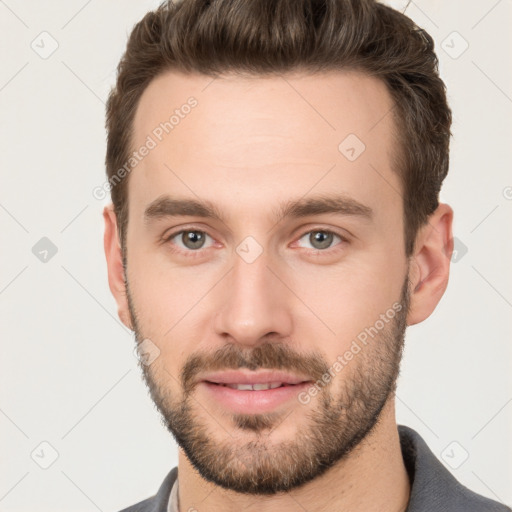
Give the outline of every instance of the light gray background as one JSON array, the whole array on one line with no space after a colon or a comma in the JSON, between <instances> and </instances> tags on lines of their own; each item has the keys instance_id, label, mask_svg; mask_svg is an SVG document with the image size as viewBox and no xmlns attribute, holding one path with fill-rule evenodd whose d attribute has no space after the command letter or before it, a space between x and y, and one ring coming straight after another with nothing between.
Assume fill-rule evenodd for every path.
<instances>
[{"instance_id":1,"label":"light gray background","mask_svg":"<svg viewBox=\"0 0 512 512\"><path fill-rule=\"evenodd\" d=\"M2 320L0 382L0 420L1 448L0 511L114 511L154 494L168 471L177 463L177 449L147 394L133 354L133 335L120 323L108 285L102 242L104 202L93 198L92 189L104 182L104 103L115 78L115 69L133 24L159 2L146 0L33 1L0 0L0 47L3 53L0 74L1 151L0 226L1 235L0 302ZM511 0L452 1L416 0L406 12L435 38L442 74L447 86L454 117L450 172L440 198L455 209L454 233L458 241L458 259L453 262L448 290L434 314L422 324L409 329L397 394L397 420L418 430L434 452L463 484L486 496L512 505L512 433L511 321L512 298L510 221L512 208L511 143L512 137ZM31 250L43 236L57 246L57 253L44 264ZM39 53L51 50L52 38L59 44L55 52L43 60ZM46 469L40 467L51 463L54 449L59 457ZM392 3L403 8L405 2Z\"/></svg>"}]
</instances>

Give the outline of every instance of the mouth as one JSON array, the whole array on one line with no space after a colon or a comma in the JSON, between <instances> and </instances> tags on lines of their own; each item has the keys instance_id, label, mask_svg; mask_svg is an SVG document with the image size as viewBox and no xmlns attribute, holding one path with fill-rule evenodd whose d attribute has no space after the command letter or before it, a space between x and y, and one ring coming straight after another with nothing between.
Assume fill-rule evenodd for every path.
<instances>
[{"instance_id":1,"label":"mouth","mask_svg":"<svg viewBox=\"0 0 512 512\"><path fill-rule=\"evenodd\" d=\"M212 401L222 408L233 412L250 414L270 412L281 406L291 406L294 402L298 404L297 395L312 384L312 379L304 376L274 371L254 372L228 371L220 373L205 375L199 384L199 391L205 394L208 402Z\"/></svg>"},{"instance_id":2,"label":"mouth","mask_svg":"<svg viewBox=\"0 0 512 512\"><path fill-rule=\"evenodd\" d=\"M249 384L241 383L221 383L208 381L204 381L209 384L222 386L242 391L262 391L271 389L275 389L283 387L292 386L296 386L300 384L295 384L279 382L265 383L247 383Z\"/></svg>"},{"instance_id":3,"label":"mouth","mask_svg":"<svg viewBox=\"0 0 512 512\"><path fill-rule=\"evenodd\" d=\"M234 389L259 391L269 389L275 389L284 386L290 386L312 381L310 377L303 375L293 374L288 372L273 370L264 370L256 372L252 371L234 370L228 370L229 371L207 373L203 376L202 381L209 383L230 387Z\"/></svg>"}]
</instances>

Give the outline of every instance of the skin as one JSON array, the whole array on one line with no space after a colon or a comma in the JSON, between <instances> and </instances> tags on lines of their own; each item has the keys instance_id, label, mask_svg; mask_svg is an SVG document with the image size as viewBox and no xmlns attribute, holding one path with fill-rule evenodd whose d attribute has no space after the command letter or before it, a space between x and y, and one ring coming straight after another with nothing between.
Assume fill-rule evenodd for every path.
<instances>
[{"instance_id":1,"label":"skin","mask_svg":"<svg viewBox=\"0 0 512 512\"><path fill-rule=\"evenodd\" d=\"M179 448L179 510L217 511L257 510L262 512L297 510L299 504L307 510L405 511L411 488L401 454L395 415L394 392L405 326L420 323L432 313L447 287L452 246L452 208L442 203L417 235L414 253L408 260L404 252L402 190L398 175L392 170L393 132L392 101L383 82L360 73L346 71L313 76L297 74L271 78L209 77L168 72L154 79L144 91L135 116L133 147L140 147L156 127L192 95L199 103L136 167L129 176L129 218L124 271L116 218L111 205L104 208L105 246L110 288L117 302L119 318L136 333L137 342L149 338L161 353L149 366L141 365L148 387L171 433L186 425L186 433L205 433L207 442ZM253 363L264 353L270 362L280 348L302 360L309 355L321 366L331 366L365 328L373 326L383 313L402 301L404 315L391 322L306 405L294 400L279 407L272 416L237 418L207 396L201 387L192 385L186 395L183 369L193 355L201 357L195 377L210 368L215 350L230 348ZM276 478L290 466L287 453L314 456L315 442L305 442L304 432L314 437L325 433L328 441L318 446L338 444L341 452L326 471L320 471L285 492L254 487L244 493L233 490L261 470L276 471ZM279 219L274 214L281 202L335 192L342 192L374 210L372 219L329 213L294 219ZM144 220L144 209L163 194L211 201L223 213L224 221L191 216ZM207 234L204 248L194 251L185 247L180 236L163 242L163 237L181 229L200 230ZM366 150L352 163L337 148L351 132L364 142ZM313 230L329 230L347 238L347 242L335 237L327 250L317 250L308 237ZM263 251L252 263L247 263L235 250L248 235L255 239ZM207 468L208 456L223 462ZM286 369L293 369L294 358L284 359ZM229 359L220 357L226 368L236 368ZM320 430L314 418L328 420ZM404 304L403 287L409 292L408 304ZM188 416L177 412L188 403ZM262 456L267 447L275 457ZM256 441L259 451L247 447ZM373 392L364 394L365 383ZM232 452L243 456L229 459Z\"/></svg>"}]
</instances>

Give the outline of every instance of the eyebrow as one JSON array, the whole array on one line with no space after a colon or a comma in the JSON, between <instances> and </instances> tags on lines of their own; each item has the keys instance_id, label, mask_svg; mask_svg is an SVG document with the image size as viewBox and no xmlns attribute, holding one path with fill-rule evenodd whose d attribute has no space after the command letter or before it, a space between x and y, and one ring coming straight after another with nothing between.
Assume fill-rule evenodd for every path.
<instances>
[{"instance_id":1,"label":"eyebrow","mask_svg":"<svg viewBox=\"0 0 512 512\"><path fill-rule=\"evenodd\" d=\"M276 218L280 221L286 218L300 218L324 214L334 214L361 218L365 220L371 221L373 217L373 209L345 195L324 194L318 196L287 201L272 210ZM149 204L144 213L144 220L147 224L153 219L157 220L162 218L184 216L192 216L218 220L225 223L226 219L214 204L207 200L183 199L165 195L159 197Z\"/></svg>"}]
</instances>

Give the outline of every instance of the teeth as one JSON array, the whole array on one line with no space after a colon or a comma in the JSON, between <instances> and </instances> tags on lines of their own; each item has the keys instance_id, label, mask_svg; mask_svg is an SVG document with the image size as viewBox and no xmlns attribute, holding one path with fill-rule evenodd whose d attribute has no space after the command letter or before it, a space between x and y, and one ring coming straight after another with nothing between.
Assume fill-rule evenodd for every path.
<instances>
[{"instance_id":1,"label":"teeth","mask_svg":"<svg viewBox=\"0 0 512 512\"><path fill-rule=\"evenodd\" d=\"M274 383L270 383L252 384L226 384L224 385L233 389L242 390L263 390L274 389L280 387L283 383L278 382Z\"/></svg>"}]
</instances>

